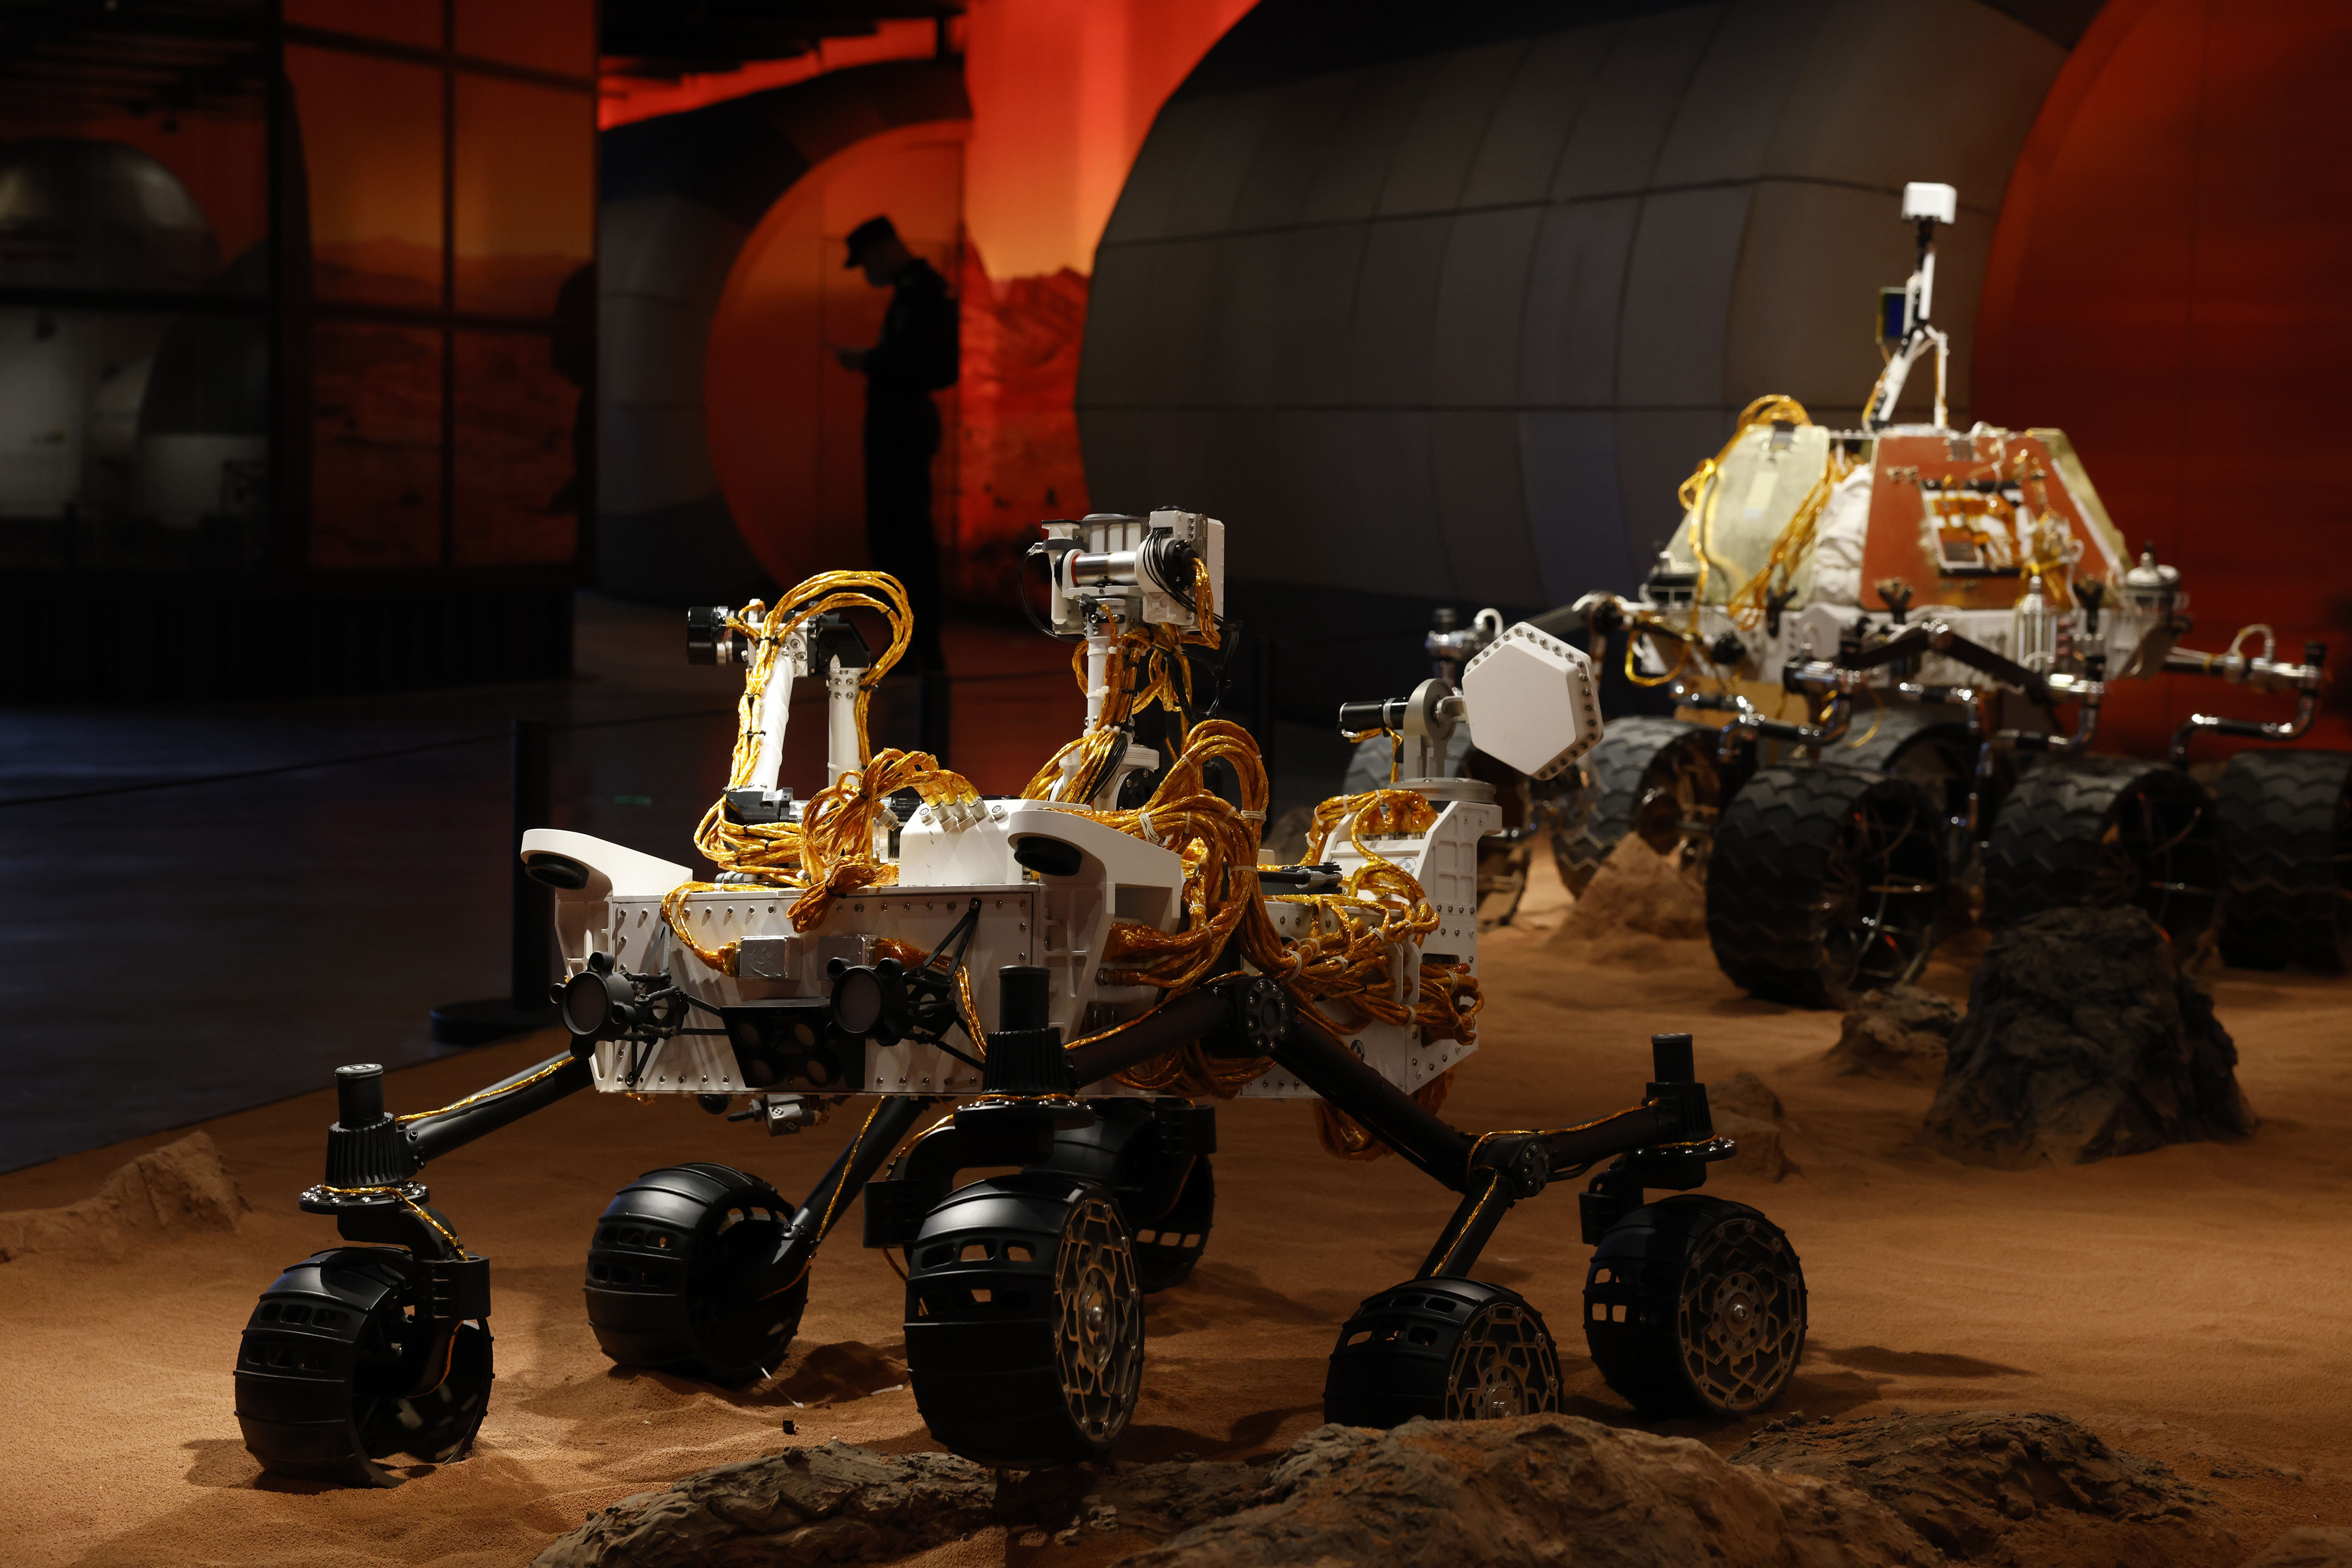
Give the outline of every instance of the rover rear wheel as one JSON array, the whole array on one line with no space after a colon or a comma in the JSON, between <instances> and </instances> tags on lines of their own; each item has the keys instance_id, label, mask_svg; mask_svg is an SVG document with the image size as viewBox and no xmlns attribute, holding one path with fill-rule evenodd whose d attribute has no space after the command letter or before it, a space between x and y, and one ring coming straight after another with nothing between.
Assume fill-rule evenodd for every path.
<instances>
[{"instance_id":1,"label":"rover rear wheel","mask_svg":"<svg viewBox=\"0 0 2352 1568\"><path fill-rule=\"evenodd\" d=\"M976 1181L953 1192L928 1215L908 1250L905 1331L909 1380L920 1412L936 1439L954 1452L982 1464L1014 1469L1103 1459L1131 1418L1139 1397L1145 1336L1143 1296L1129 1226L1108 1189L1045 1170Z\"/></svg>"},{"instance_id":2,"label":"rover rear wheel","mask_svg":"<svg viewBox=\"0 0 2352 1568\"><path fill-rule=\"evenodd\" d=\"M1366 1299L1342 1327L1328 1364L1323 1409L1327 1422L1388 1428L1417 1416L1447 1420L1493 1419L1559 1411L1562 1388L1556 1344L1539 1312L1514 1291L1463 1277L1413 1280Z\"/></svg>"},{"instance_id":3,"label":"rover rear wheel","mask_svg":"<svg viewBox=\"0 0 2352 1568\"><path fill-rule=\"evenodd\" d=\"M1147 1294L1169 1290L1189 1279L1203 1252L1214 1218L1215 1190L1213 1166L1209 1155L1195 1155L1174 1204L1161 1215L1133 1225L1133 1243L1140 1288Z\"/></svg>"},{"instance_id":4,"label":"rover rear wheel","mask_svg":"<svg viewBox=\"0 0 2352 1568\"><path fill-rule=\"evenodd\" d=\"M1714 953L1727 977L1756 995L1811 1007L1842 1007L1864 991L1909 980L1922 969L1932 948L1945 876L1939 817L1917 785L1904 778L1838 767L1809 765L1759 768L1727 807L1717 830L1706 893L1706 925Z\"/></svg>"},{"instance_id":5,"label":"rover rear wheel","mask_svg":"<svg viewBox=\"0 0 2352 1568\"><path fill-rule=\"evenodd\" d=\"M1587 784L1563 798L1557 808L1561 823L1552 841L1559 875L1570 893L1580 894L1618 842L1629 834L1637 835L1660 853L1675 855L1684 864L1705 864L1727 789L1716 758L1717 732L1702 726L1664 717L1633 716L1612 721L1582 764Z\"/></svg>"},{"instance_id":6,"label":"rover rear wheel","mask_svg":"<svg viewBox=\"0 0 2352 1568\"><path fill-rule=\"evenodd\" d=\"M1986 924L1997 929L2052 908L2137 906L2149 915L2180 950L2193 947L2211 926L2221 884L2220 848L2211 798L2185 774L2161 762L2104 757L2053 760L2023 775L1994 820L1983 857Z\"/></svg>"},{"instance_id":7,"label":"rover rear wheel","mask_svg":"<svg viewBox=\"0 0 2352 1568\"><path fill-rule=\"evenodd\" d=\"M1630 1213L1606 1232L1591 1258L1584 1295L1586 1339L1591 1357L1609 1386L1646 1416L1743 1415L1767 1406L1784 1389L1801 1355L1807 1325L1805 1285L1799 1259L1780 1228L1750 1207L1717 1198L1685 1194L1665 1198Z\"/></svg>"},{"instance_id":8,"label":"rover rear wheel","mask_svg":"<svg viewBox=\"0 0 2352 1568\"><path fill-rule=\"evenodd\" d=\"M242 1334L235 1377L236 1416L248 1450L272 1473L359 1486L397 1486L404 1479L386 1470L387 1464L451 1462L467 1453L484 1416L492 1377L492 1341L485 1320L470 1320L439 1334L430 1321L431 1283L423 1264L397 1248L360 1247L328 1249L293 1266L264 1291Z\"/></svg>"},{"instance_id":9,"label":"rover rear wheel","mask_svg":"<svg viewBox=\"0 0 2352 1568\"><path fill-rule=\"evenodd\" d=\"M2352 754L2312 751L2244 751L2231 758L2215 793L2225 878L2219 945L2225 962L2242 968L2277 969L2292 963L2331 974L2352 967Z\"/></svg>"},{"instance_id":10,"label":"rover rear wheel","mask_svg":"<svg viewBox=\"0 0 2352 1568\"><path fill-rule=\"evenodd\" d=\"M746 1283L779 1247L795 1207L762 1179L726 1166L698 1163L649 1171L618 1193L597 1223L588 1253L584 1292L590 1322L603 1351L617 1364L687 1369L726 1385L754 1381L781 1364L806 1306L807 1275L784 1291L759 1295Z\"/></svg>"}]
</instances>

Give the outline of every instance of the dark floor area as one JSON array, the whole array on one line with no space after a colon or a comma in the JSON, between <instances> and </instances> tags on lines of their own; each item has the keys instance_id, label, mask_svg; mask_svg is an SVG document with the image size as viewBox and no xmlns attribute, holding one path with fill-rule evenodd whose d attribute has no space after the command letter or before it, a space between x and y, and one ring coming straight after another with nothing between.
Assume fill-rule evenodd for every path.
<instances>
[{"instance_id":1,"label":"dark floor area","mask_svg":"<svg viewBox=\"0 0 2352 1568\"><path fill-rule=\"evenodd\" d=\"M503 990L508 961L509 720L521 716L552 723L555 822L688 863L692 831L724 780L740 673L686 664L677 613L588 595L579 603L576 677L564 682L268 705L0 712L0 1033L10 1070L0 1091L0 1169L12 1169L315 1089L342 1062L408 1063L443 1053L426 1030L432 1006ZM963 621L946 636L956 682L950 760L987 792L1014 792L1082 720L1066 650L1012 622ZM1283 723L1275 737L1276 812L1327 795L1345 766L1345 744L1315 727ZM805 686L797 700L785 780L813 788L824 741L820 699ZM913 745L911 683L887 682L874 706L875 744Z\"/></svg>"}]
</instances>

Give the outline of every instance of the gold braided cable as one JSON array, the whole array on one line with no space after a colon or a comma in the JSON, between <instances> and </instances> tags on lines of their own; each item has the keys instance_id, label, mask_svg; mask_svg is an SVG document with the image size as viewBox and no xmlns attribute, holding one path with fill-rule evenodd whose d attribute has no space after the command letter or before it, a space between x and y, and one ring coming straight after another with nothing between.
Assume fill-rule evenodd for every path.
<instances>
[{"instance_id":1,"label":"gold braided cable","mask_svg":"<svg viewBox=\"0 0 2352 1568\"><path fill-rule=\"evenodd\" d=\"M734 887L692 879L665 894L660 908L661 915L674 936L703 965L730 977L736 975L740 946L740 939L713 948L703 945L688 928L685 916L686 901L695 893L705 892L741 893L750 891L740 884Z\"/></svg>"},{"instance_id":2,"label":"gold braided cable","mask_svg":"<svg viewBox=\"0 0 2352 1568\"><path fill-rule=\"evenodd\" d=\"M509 1084L476 1092L451 1103L433 1110L400 1114L394 1119L398 1124L403 1124L464 1109L512 1093L546 1079L575 1060L568 1054L546 1062L528 1076Z\"/></svg>"},{"instance_id":3,"label":"gold braided cable","mask_svg":"<svg viewBox=\"0 0 2352 1568\"><path fill-rule=\"evenodd\" d=\"M389 1195L444 1239L460 1260L468 1256L457 1235L427 1208L396 1186L340 1187L321 1183L317 1190L346 1197Z\"/></svg>"},{"instance_id":4,"label":"gold braided cable","mask_svg":"<svg viewBox=\"0 0 2352 1568\"><path fill-rule=\"evenodd\" d=\"M984 1062L987 1053L987 1037L980 1020L967 966L960 962L956 967L954 977L959 1004L959 1017L973 1047Z\"/></svg>"},{"instance_id":5,"label":"gold braided cable","mask_svg":"<svg viewBox=\"0 0 2352 1568\"><path fill-rule=\"evenodd\" d=\"M1342 1159L1364 1162L1384 1158L1393 1151L1349 1114L1322 1099L1313 1102L1319 1144L1327 1153ZM1453 1085L1454 1070L1448 1069L1412 1093L1415 1103L1433 1115L1440 1113Z\"/></svg>"},{"instance_id":6,"label":"gold braided cable","mask_svg":"<svg viewBox=\"0 0 2352 1568\"><path fill-rule=\"evenodd\" d=\"M728 789L748 787L755 770L763 739L759 721L761 706L788 643L809 621L822 614L861 609L880 612L890 628L890 639L881 655L862 674L854 713L861 761L870 755L867 722L872 690L903 655L913 635L913 615L903 587L887 573L838 570L817 575L793 588L772 610L755 599L726 623L752 641L753 650L738 709L738 733L730 762ZM723 797L708 810L693 838L697 849L720 869L788 886L798 883L803 832L795 823L740 824L729 819Z\"/></svg>"},{"instance_id":7,"label":"gold braided cable","mask_svg":"<svg viewBox=\"0 0 2352 1568\"><path fill-rule=\"evenodd\" d=\"M877 847L890 796L909 789L932 807L976 802L982 798L969 779L940 767L930 754L889 748L875 755L860 768L848 772L810 799L803 815L803 891L787 915L795 931L805 934L822 923L838 900L870 886L895 884L898 867L881 859Z\"/></svg>"}]
</instances>

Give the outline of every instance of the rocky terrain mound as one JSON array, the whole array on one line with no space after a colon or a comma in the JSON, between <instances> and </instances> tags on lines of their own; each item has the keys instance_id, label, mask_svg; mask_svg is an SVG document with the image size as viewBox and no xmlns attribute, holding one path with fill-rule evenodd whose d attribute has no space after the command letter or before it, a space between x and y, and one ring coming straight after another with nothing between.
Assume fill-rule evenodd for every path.
<instances>
[{"instance_id":1,"label":"rocky terrain mound","mask_svg":"<svg viewBox=\"0 0 2352 1568\"><path fill-rule=\"evenodd\" d=\"M1960 1009L1946 998L1916 987L1900 984L1865 992L1842 1019L1840 1038L1823 1059L1842 1074L1936 1083L1944 1076L1949 1038L1960 1020Z\"/></svg>"},{"instance_id":2,"label":"rocky terrain mound","mask_svg":"<svg viewBox=\"0 0 2352 1568\"><path fill-rule=\"evenodd\" d=\"M105 1259L121 1258L141 1242L194 1230L235 1232L250 1208L211 1137L199 1130L117 1167L95 1195L63 1207L0 1212L0 1264L36 1253Z\"/></svg>"},{"instance_id":3,"label":"rocky terrain mound","mask_svg":"<svg viewBox=\"0 0 2352 1568\"><path fill-rule=\"evenodd\" d=\"M1637 835L1628 835L1616 844L1580 896L1555 940L1594 945L1610 951L1644 946L1643 939L1671 941L1698 940L1706 936L1705 883L1674 856L1659 854Z\"/></svg>"},{"instance_id":4,"label":"rocky terrain mound","mask_svg":"<svg viewBox=\"0 0 2352 1568\"><path fill-rule=\"evenodd\" d=\"M1808 1424L1800 1415L1772 1424L1731 1456L1732 1462L1835 1481L1863 1490L1889 1509L1950 1561L2011 1568L2095 1563L2126 1568L2225 1568L2243 1556L2210 1493L2187 1484L2162 1464L2113 1448L2090 1429L2062 1415L1965 1411Z\"/></svg>"},{"instance_id":5,"label":"rocky terrain mound","mask_svg":"<svg viewBox=\"0 0 2352 1568\"><path fill-rule=\"evenodd\" d=\"M2319 1526L2290 1530L2250 1559L2216 1498L2157 1462L2115 1448L2065 1416L1981 1410L1809 1422L1800 1414L1773 1422L1727 1458L1700 1444L1557 1415L1475 1423L1411 1422L1391 1432L1327 1425L1269 1461L1090 1466L1004 1474L939 1453L887 1455L835 1441L714 1469L597 1512L541 1552L533 1568L684 1568L895 1559L1002 1529L1024 1563L1124 1563L1163 1568L1409 1563L1419 1568L1570 1563L1612 1568L1971 1566L2000 1568L2352 1568L2352 1531Z\"/></svg>"},{"instance_id":6,"label":"rocky terrain mound","mask_svg":"<svg viewBox=\"0 0 2352 1568\"><path fill-rule=\"evenodd\" d=\"M1546 1563L1606 1564L1611 1568L1777 1568L1789 1563L1842 1564L1842 1568L1929 1568L1943 1559L1893 1511L1841 1482L1731 1465L1698 1442L1614 1428L1573 1416L1531 1416L1480 1424L1413 1421L1391 1432L1339 1427L1319 1427L1267 1466L1204 1462L1067 1469L1008 1477L936 1453L886 1456L835 1441L716 1469L604 1510L544 1550L533 1568L651 1568L889 1559L1003 1524L1065 1546L1120 1533L1133 1538L1133 1555L1103 1540L1107 1559L1169 1568L1286 1563L1411 1563L1419 1568Z\"/></svg>"},{"instance_id":7,"label":"rocky terrain mound","mask_svg":"<svg viewBox=\"0 0 2352 1568\"><path fill-rule=\"evenodd\" d=\"M2180 967L2161 929L2138 908L2053 910L2021 920L1995 936L1972 978L1969 1009L1949 1037L1945 1074L1926 1122L1930 1139L1964 1160L2006 1166L2086 1163L2179 1142L2239 1137L2252 1133L2257 1120L2236 1082L2236 1047L2215 1016L2211 999Z\"/></svg>"}]
</instances>

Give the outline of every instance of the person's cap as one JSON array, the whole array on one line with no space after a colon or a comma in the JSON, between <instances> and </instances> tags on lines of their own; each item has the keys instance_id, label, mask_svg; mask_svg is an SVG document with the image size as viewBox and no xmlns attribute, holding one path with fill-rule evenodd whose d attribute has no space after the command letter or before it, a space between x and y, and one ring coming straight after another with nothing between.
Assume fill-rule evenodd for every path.
<instances>
[{"instance_id":1,"label":"person's cap","mask_svg":"<svg viewBox=\"0 0 2352 1568\"><path fill-rule=\"evenodd\" d=\"M887 215L870 218L852 230L846 239L847 256L844 269L854 269L859 266L866 251L879 243L898 238L895 226Z\"/></svg>"}]
</instances>

